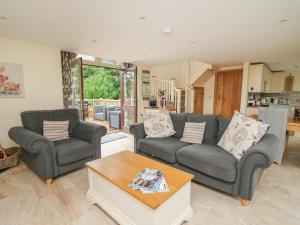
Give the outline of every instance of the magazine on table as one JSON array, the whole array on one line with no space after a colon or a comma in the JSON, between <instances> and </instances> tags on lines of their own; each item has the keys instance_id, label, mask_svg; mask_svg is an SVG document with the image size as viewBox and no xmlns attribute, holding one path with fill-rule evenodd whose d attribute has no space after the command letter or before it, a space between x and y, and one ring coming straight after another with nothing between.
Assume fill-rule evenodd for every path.
<instances>
[{"instance_id":1,"label":"magazine on table","mask_svg":"<svg viewBox=\"0 0 300 225\"><path fill-rule=\"evenodd\" d=\"M168 186L164 177L164 173L161 171L153 169L145 168L137 175L129 185L129 186L146 194L147 193L165 192L169 191Z\"/></svg>"}]
</instances>

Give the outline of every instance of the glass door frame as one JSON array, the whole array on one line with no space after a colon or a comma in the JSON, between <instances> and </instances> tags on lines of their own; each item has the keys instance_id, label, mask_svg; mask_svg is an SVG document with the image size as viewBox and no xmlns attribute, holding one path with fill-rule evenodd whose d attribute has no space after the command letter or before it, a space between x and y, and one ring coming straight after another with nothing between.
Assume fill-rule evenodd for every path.
<instances>
[{"instance_id":1,"label":"glass door frame","mask_svg":"<svg viewBox=\"0 0 300 225\"><path fill-rule=\"evenodd\" d=\"M137 99L137 67L135 66L132 68L127 68L122 71L121 76L121 116L121 127L123 132L128 133L129 133L129 127L125 127L125 113L124 106L126 107L125 103L125 99L124 92L125 91L124 84L124 77L127 72L134 72L134 87L133 85L134 91L134 107L133 105L134 111L134 121L132 122L136 123L137 121L138 102Z\"/></svg>"},{"instance_id":2,"label":"glass door frame","mask_svg":"<svg viewBox=\"0 0 300 225\"><path fill-rule=\"evenodd\" d=\"M79 69L80 73L79 78L80 79L79 84L80 82L79 89L80 93L79 106L79 113L80 119L85 120L84 115L84 107L83 105L84 101L83 78L83 61L81 57L80 57L72 60L72 67L77 64L78 66L79 64ZM76 102L75 104L76 99L73 99L74 103L74 105L72 101L72 107L76 108ZM73 73L72 75L72 80L73 78Z\"/></svg>"}]
</instances>

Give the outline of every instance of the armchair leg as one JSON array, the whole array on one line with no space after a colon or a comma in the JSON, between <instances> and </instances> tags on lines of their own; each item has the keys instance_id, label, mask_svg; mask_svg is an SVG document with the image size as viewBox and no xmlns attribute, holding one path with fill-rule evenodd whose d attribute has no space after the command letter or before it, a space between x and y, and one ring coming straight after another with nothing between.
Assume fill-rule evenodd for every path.
<instances>
[{"instance_id":1,"label":"armchair leg","mask_svg":"<svg viewBox=\"0 0 300 225\"><path fill-rule=\"evenodd\" d=\"M248 206L250 202L249 200L245 199L241 199L240 203L241 203L242 206Z\"/></svg>"},{"instance_id":2,"label":"armchair leg","mask_svg":"<svg viewBox=\"0 0 300 225\"><path fill-rule=\"evenodd\" d=\"M54 179L50 178L46 180L45 179L45 183L48 185L52 184L53 180Z\"/></svg>"}]
</instances>

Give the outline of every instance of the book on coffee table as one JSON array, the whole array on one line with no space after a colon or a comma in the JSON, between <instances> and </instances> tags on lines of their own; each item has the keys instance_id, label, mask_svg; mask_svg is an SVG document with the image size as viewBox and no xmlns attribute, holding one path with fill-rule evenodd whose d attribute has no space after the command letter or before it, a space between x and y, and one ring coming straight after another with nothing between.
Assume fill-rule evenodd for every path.
<instances>
[{"instance_id":1,"label":"book on coffee table","mask_svg":"<svg viewBox=\"0 0 300 225\"><path fill-rule=\"evenodd\" d=\"M147 193L166 192L169 190L166 182L164 177L164 173L161 171L153 169L148 168L144 168L132 181L129 185L131 187L136 190L138 190L145 194Z\"/></svg>"}]
</instances>

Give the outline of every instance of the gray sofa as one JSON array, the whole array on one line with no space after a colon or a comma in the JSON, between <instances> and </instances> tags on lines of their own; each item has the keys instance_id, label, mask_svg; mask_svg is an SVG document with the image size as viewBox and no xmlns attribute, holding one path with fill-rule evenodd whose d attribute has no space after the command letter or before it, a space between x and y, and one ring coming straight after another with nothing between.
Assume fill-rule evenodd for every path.
<instances>
[{"instance_id":1,"label":"gray sofa","mask_svg":"<svg viewBox=\"0 0 300 225\"><path fill-rule=\"evenodd\" d=\"M136 153L152 158L188 172L194 175L194 180L198 182L222 191L241 197L241 201L242 205L247 205L252 198L257 184L264 169L268 167L273 163L274 157L274 153L278 146L279 141L276 136L269 134L265 135L262 140L248 150L239 161L230 153L222 149L216 145L231 121L221 116L209 115L202 115L179 113L170 113L174 128L176 132L173 136L165 138L146 138L143 123L134 124L130 126L130 131L134 136L134 148ZM203 144L191 144L179 141L183 134L184 126L186 121L195 122L206 122L206 126L204 136Z\"/></svg>"},{"instance_id":2,"label":"gray sofa","mask_svg":"<svg viewBox=\"0 0 300 225\"><path fill-rule=\"evenodd\" d=\"M53 178L81 167L87 162L101 157L101 137L105 135L107 131L105 127L91 123L85 122L79 120L79 114L77 109L61 109L57 110L26 111L21 113L21 118L23 127L14 127L9 130L9 137L14 141L21 146L22 150L21 155L22 160L26 163L29 168L48 183L51 183ZM69 120L69 132L70 138L65 140L55 141L53 142L43 136L43 120L58 121Z\"/></svg>"}]
</instances>

